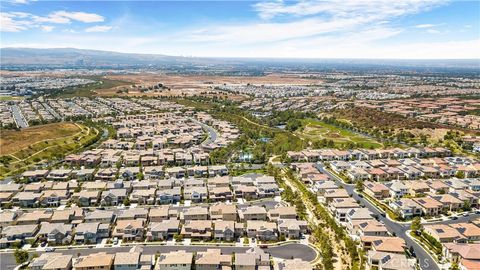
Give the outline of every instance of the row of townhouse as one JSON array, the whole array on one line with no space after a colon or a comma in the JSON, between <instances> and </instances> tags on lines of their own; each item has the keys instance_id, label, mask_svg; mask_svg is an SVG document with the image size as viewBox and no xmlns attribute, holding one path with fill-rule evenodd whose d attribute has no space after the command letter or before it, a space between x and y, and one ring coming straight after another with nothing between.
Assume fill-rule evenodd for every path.
<instances>
[{"instance_id":1,"label":"row of townhouse","mask_svg":"<svg viewBox=\"0 0 480 270\"><path fill-rule=\"evenodd\" d=\"M0 186L0 203L5 206L10 205L25 207L56 207L71 202L83 207L99 205L106 206L116 206L122 204L127 198L130 203L153 205L158 204L174 204L186 199L195 203L206 202L231 201L240 199L249 200L275 197L280 195L281 190L273 177L262 175L254 175L234 177L224 176L218 176L210 178L194 178L180 179L174 178L164 179L134 180L139 171L137 167L132 167L128 177L123 174L123 178L112 181L101 180L81 182L74 180L59 182L35 182L24 185L11 183ZM220 174L223 167L218 167Z\"/></svg>"},{"instance_id":2,"label":"row of townhouse","mask_svg":"<svg viewBox=\"0 0 480 270\"><path fill-rule=\"evenodd\" d=\"M48 210L37 210L29 212L7 211L0 213L1 222L0 233L2 247L7 247L16 242L38 241L58 245L74 243L96 243L105 238L115 237L128 241L141 241L145 239L152 241L163 241L178 234L186 238L205 240L215 239L225 241L232 241L242 236L255 237L261 240L277 240L282 235L288 238L297 239L309 231L306 221L297 220L297 214L294 207L277 205L277 207L268 210L259 206L246 206L237 209L236 205L219 203L206 207L180 207L166 206L147 208L132 208L120 210L98 210L88 211L81 208L74 208L54 211Z\"/></svg>"},{"instance_id":3,"label":"row of townhouse","mask_svg":"<svg viewBox=\"0 0 480 270\"><path fill-rule=\"evenodd\" d=\"M302 161L308 162L329 161L341 160L345 161L352 160L362 160L385 159L394 159L417 158L444 157L451 156L451 151L445 148L438 147L434 148L424 147L426 148L413 148L403 149L399 148L383 149L362 149L348 150L326 149L309 149L298 152L290 151L287 154L290 159L295 162Z\"/></svg>"},{"instance_id":4,"label":"row of townhouse","mask_svg":"<svg viewBox=\"0 0 480 270\"><path fill-rule=\"evenodd\" d=\"M309 187L318 194L319 201L325 204L336 221L346 229L350 236L356 240L360 240L361 248L364 249L367 255L367 266L371 269L394 269L411 270L415 269L416 264L414 260L408 259L405 254L406 245L404 240L400 238L392 236L384 224L378 221L375 216L369 209L362 206L348 194L346 190L338 186L334 181L326 180L322 180L315 183Z\"/></svg>"},{"instance_id":5,"label":"row of townhouse","mask_svg":"<svg viewBox=\"0 0 480 270\"><path fill-rule=\"evenodd\" d=\"M209 166L175 167L171 167L167 168L162 166L144 166L99 168L97 169L64 169L42 170L36 170L26 171L20 175L21 178L29 182L33 182L45 180L56 181L66 181L72 179L80 181L103 180L108 181L112 181L117 179L128 180L155 179L173 178L180 179L180 178L193 177L203 178L210 177L224 176L228 175L229 169L224 165L211 165Z\"/></svg>"},{"instance_id":6,"label":"row of townhouse","mask_svg":"<svg viewBox=\"0 0 480 270\"><path fill-rule=\"evenodd\" d=\"M444 213L468 210L472 208L477 208L480 204L480 181L477 179L458 179L454 178L446 180L424 180L394 181L382 183L367 181L363 183L364 193L375 199L388 201L389 206L400 215L403 219L409 219L415 216L436 216Z\"/></svg>"},{"instance_id":7,"label":"row of townhouse","mask_svg":"<svg viewBox=\"0 0 480 270\"><path fill-rule=\"evenodd\" d=\"M449 193L463 193L462 191L468 192L474 195L480 191L480 178L474 178L462 179L458 178L450 178L446 179L438 179L416 180L396 180L385 182L381 182L365 181L363 185L366 193L372 197L380 200L388 198L401 198L405 196L423 196L429 194L439 194L441 195Z\"/></svg>"},{"instance_id":8,"label":"row of townhouse","mask_svg":"<svg viewBox=\"0 0 480 270\"><path fill-rule=\"evenodd\" d=\"M463 243L480 242L480 218L471 222L462 222L450 224L429 224L423 226L423 231L434 238L439 242L443 243L448 242Z\"/></svg>"},{"instance_id":9,"label":"row of townhouse","mask_svg":"<svg viewBox=\"0 0 480 270\"><path fill-rule=\"evenodd\" d=\"M188 149L181 149L179 148L155 150L157 149L137 150L111 149L102 149L100 148L89 150L79 154L72 154L67 156L64 160L65 164L72 167L80 167L91 168L100 167L105 168L119 166L152 166L156 165L161 166L205 165L209 165L209 156L207 152L197 147L193 147Z\"/></svg>"},{"instance_id":10,"label":"row of townhouse","mask_svg":"<svg viewBox=\"0 0 480 270\"><path fill-rule=\"evenodd\" d=\"M183 250L172 251L158 254L158 256L150 254L146 254L141 247L134 246L127 252L116 252L112 254L108 254L103 252L96 252L86 255L75 257L71 255L59 253L45 253L34 259L29 265L32 270L90 270L94 269L113 270L170 270L174 269L179 270L188 270L192 269L205 270L230 269L247 270L272 270L271 256L260 248L250 248L244 252L224 253L219 249L208 249L194 253ZM297 259L293 260L287 259L275 264L275 269L282 270L311 270L312 266L307 262Z\"/></svg>"},{"instance_id":11,"label":"row of townhouse","mask_svg":"<svg viewBox=\"0 0 480 270\"><path fill-rule=\"evenodd\" d=\"M480 268L480 243L443 243L443 254L445 258L449 260L453 264L458 265L459 269L465 270L476 269Z\"/></svg>"},{"instance_id":12,"label":"row of townhouse","mask_svg":"<svg viewBox=\"0 0 480 270\"><path fill-rule=\"evenodd\" d=\"M411 158L397 160L389 159L384 159L364 161L331 161L328 166L336 173L343 175L351 181L366 180L378 181L435 178L450 178L460 173L469 178L480 177L480 161L467 158L431 158L427 159Z\"/></svg>"},{"instance_id":13,"label":"row of townhouse","mask_svg":"<svg viewBox=\"0 0 480 270\"><path fill-rule=\"evenodd\" d=\"M316 166L318 165L314 163L292 163L291 165L292 169L296 171L304 184L313 185L317 182L323 181L330 180L329 176L319 171L319 170Z\"/></svg>"}]
</instances>

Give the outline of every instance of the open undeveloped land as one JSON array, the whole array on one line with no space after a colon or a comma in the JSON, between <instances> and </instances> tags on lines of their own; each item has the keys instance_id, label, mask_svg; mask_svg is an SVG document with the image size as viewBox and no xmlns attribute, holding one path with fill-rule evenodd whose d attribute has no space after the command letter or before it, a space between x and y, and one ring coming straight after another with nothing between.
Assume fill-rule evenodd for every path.
<instances>
[{"instance_id":1,"label":"open undeveloped land","mask_svg":"<svg viewBox=\"0 0 480 270\"><path fill-rule=\"evenodd\" d=\"M63 137L70 136L82 130L76 125L72 123L54 123L45 125L35 126L23 129L21 131L5 130L1 131L0 146L0 155L5 155L12 154L39 142L47 140L54 140Z\"/></svg>"},{"instance_id":2,"label":"open undeveloped land","mask_svg":"<svg viewBox=\"0 0 480 270\"><path fill-rule=\"evenodd\" d=\"M226 94L212 89L213 85L226 84L280 84L288 84L305 85L322 84L323 82L317 79L300 78L299 76L286 74L271 74L264 76L222 76L200 75L178 75L156 74L129 74L127 75L113 75L107 76L108 79L120 81L127 81L135 85L149 86L161 83L170 90L165 90L157 92L143 93L137 90L130 88L128 93L119 93L119 90L125 89L125 87L130 87L124 85L96 91L98 96L110 96L114 95L125 96L176 96L185 95L189 96L202 94L204 96L216 96L225 97L232 100L243 100L247 97L243 95L237 95L232 93Z\"/></svg>"},{"instance_id":3,"label":"open undeveloped land","mask_svg":"<svg viewBox=\"0 0 480 270\"><path fill-rule=\"evenodd\" d=\"M6 176L14 172L19 171L39 162L57 157L59 155L71 152L92 141L100 131L90 127L78 124L63 122L31 127L17 131L2 131L0 142L0 176Z\"/></svg>"}]
</instances>

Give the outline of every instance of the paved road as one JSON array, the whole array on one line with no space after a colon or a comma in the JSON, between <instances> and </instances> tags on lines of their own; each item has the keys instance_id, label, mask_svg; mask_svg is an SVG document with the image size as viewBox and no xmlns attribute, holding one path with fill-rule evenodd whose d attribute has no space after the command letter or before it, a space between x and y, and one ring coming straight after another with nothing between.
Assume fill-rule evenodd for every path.
<instances>
[{"instance_id":1,"label":"paved road","mask_svg":"<svg viewBox=\"0 0 480 270\"><path fill-rule=\"evenodd\" d=\"M306 245L293 243L280 246L263 249L274 257L277 257L285 259L298 258L308 261L313 261L316 257L316 252L310 247ZM152 254L170 252L170 251L185 250L191 252L204 251L208 248L214 248L221 249L222 253L229 254L236 252L239 253L243 253L250 247L218 247L214 245L210 246L172 246L161 245L157 246L143 246L143 254ZM79 248L67 250L55 251L60 253L73 255L74 257L86 255L99 252L113 253L118 252L128 252L131 247L109 247L107 248L93 248L79 249ZM0 270L12 270L16 265L13 253L0 253ZM40 255L43 252L35 252Z\"/></svg>"},{"instance_id":2,"label":"paved road","mask_svg":"<svg viewBox=\"0 0 480 270\"><path fill-rule=\"evenodd\" d=\"M330 176L338 185L343 186L346 190L355 200L359 201L372 212L378 216L380 221L384 222L385 225L389 231L395 233L399 237L405 240L406 244L408 248L412 247L416 255L419 264L421 269L428 270L438 270L440 269L431 255L416 242L409 237L407 235L406 231L410 229L410 225L397 222L393 221L382 216L382 212L367 200L362 197L359 197L355 189L354 185L348 184L343 183L340 178L333 174L323 168L322 164L317 164L317 169L322 172Z\"/></svg>"},{"instance_id":3,"label":"paved road","mask_svg":"<svg viewBox=\"0 0 480 270\"><path fill-rule=\"evenodd\" d=\"M20 109L17 105L12 105L11 108L14 119L16 123L19 128L25 128L29 126Z\"/></svg>"},{"instance_id":4,"label":"paved road","mask_svg":"<svg viewBox=\"0 0 480 270\"><path fill-rule=\"evenodd\" d=\"M61 115L60 115L50 106L45 102L42 102L43 107L54 117L57 119L62 119Z\"/></svg>"},{"instance_id":5,"label":"paved road","mask_svg":"<svg viewBox=\"0 0 480 270\"><path fill-rule=\"evenodd\" d=\"M220 135L219 135L218 131L214 129L214 128L199 121L195 119L191 118L189 119L202 126L203 130L204 129L209 133L207 139L201 144L207 145L215 142Z\"/></svg>"}]
</instances>

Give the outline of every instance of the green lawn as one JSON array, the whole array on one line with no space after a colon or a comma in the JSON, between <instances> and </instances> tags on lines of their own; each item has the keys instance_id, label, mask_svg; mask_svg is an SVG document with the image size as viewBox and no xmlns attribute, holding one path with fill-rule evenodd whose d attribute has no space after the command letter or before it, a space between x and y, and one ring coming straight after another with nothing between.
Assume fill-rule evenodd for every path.
<instances>
[{"instance_id":1,"label":"green lawn","mask_svg":"<svg viewBox=\"0 0 480 270\"><path fill-rule=\"evenodd\" d=\"M331 140L337 145L346 144L344 143L352 142L356 143L366 148L379 148L383 147L383 144L373 139L360 134L358 134L349 130L332 125L319 120L311 119L304 119L303 122L303 128L301 131L297 131L297 135L305 139L313 142L323 140L321 139Z\"/></svg>"},{"instance_id":2,"label":"green lawn","mask_svg":"<svg viewBox=\"0 0 480 270\"><path fill-rule=\"evenodd\" d=\"M8 101L21 100L25 98L22 96L0 96L0 101Z\"/></svg>"}]
</instances>

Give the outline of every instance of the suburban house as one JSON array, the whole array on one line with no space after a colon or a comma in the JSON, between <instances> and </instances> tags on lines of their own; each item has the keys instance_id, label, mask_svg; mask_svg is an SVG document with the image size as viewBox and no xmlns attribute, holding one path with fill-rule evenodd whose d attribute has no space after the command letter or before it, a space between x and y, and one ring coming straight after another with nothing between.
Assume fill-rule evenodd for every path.
<instances>
[{"instance_id":1,"label":"suburban house","mask_svg":"<svg viewBox=\"0 0 480 270\"><path fill-rule=\"evenodd\" d=\"M259 220L249 220L247 221L246 232L248 237L254 237L258 239L263 241L276 240L278 239L277 230L277 224L274 222L270 222Z\"/></svg>"},{"instance_id":2,"label":"suburban house","mask_svg":"<svg viewBox=\"0 0 480 270\"><path fill-rule=\"evenodd\" d=\"M222 241L234 241L235 239L235 221L234 221L215 220L217 221L214 221L214 233L213 238Z\"/></svg>"},{"instance_id":3,"label":"suburban house","mask_svg":"<svg viewBox=\"0 0 480 270\"><path fill-rule=\"evenodd\" d=\"M141 253L139 252L116 252L115 257L113 265L113 270L135 270L139 269Z\"/></svg>"},{"instance_id":4,"label":"suburban house","mask_svg":"<svg viewBox=\"0 0 480 270\"><path fill-rule=\"evenodd\" d=\"M185 223L183 227L182 226L181 235L185 238L190 238L203 240L207 240L211 239L212 235L212 221L208 220L190 220Z\"/></svg>"},{"instance_id":5,"label":"suburban house","mask_svg":"<svg viewBox=\"0 0 480 270\"><path fill-rule=\"evenodd\" d=\"M158 222L150 222L147 229L147 234L146 236L148 241L161 241L166 240L174 235L179 233L180 231L180 221L175 219L168 219Z\"/></svg>"},{"instance_id":6,"label":"suburban house","mask_svg":"<svg viewBox=\"0 0 480 270\"><path fill-rule=\"evenodd\" d=\"M264 207L256 206L247 206L246 208L238 210L239 219L242 221L253 220L267 220L267 212L265 208Z\"/></svg>"},{"instance_id":7,"label":"suburban house","mask_svg":"<svg viewBox=\"0 0 480 270\"><path fill-rule=\"evenodd\" d=\"M38 239L43 242L47 242L51 245L57 245L68 244L72 241L73 235L72 236L73 230L73 226L70 224L54 223L42 222L40 225L40 229L37 235Z\"/></svg>"},{"instance_id":8,"label":"suburban house","mask_svg":"<svg viewBox=\"0 0 480 270\"><path fill-rule=\"evenodd\" d=\"M236 221L237 219L237 210L236 205L232 204L218 203L210 206L209 209L210 218L213 220L220 219L226 221Z\"/></svg>"},{"instance_id":9,"label":"suburban house","mask_svg":"<svg viewBox=\"0 0 480 270\"><path fill-rule=\"evenodd\" d=\"M112 234L113 237L117 237L122 239L125 241L142 241L145 233L144 224L144 220L140 219L136 219L138 220L117 220L117 223L115 228Z\"/></svg>"},{"instance_id":10,"label":"suburban house","mask_svg":"<svg viewBox=\"0 0 480 270\"><path fill-rule=\"evenodd\" d=\"M232 269L232 256L229 254L222 254L220 249L208 249L205 251L200 251L196 253L195 260L195 268L198 270L207 270L228 269Z\"/></svg>"},{"instance_id":11,"label":"suburban house","mask_svg":"<svg viewBox=\"0 0 480 270\"><path fill-rule=\"evenodd\" d=\"M190 253L183 250L174 251L167 253L161 253L158 258L157 263L154 270L189 270L192 268L193 260L193 253Z\"/></svg>"},{"instance_id":12,"label":"suburban house","mask_svg":"<svg viewBox=\"0 0 480 270\"><path fill-rule=\"evenodd\" d=\"M422 214L426 216L434 216L438 215L442 212L443 208L443 204L436 200L430 197L423 197L421 198L413 198L413 202L414 200L420 207L422 211Z\"/></svg>"},{"instance_id":13,"label":"suburban house","mask_svg":"<svg viewBox=\"0 0 480 270\"><path fill-rule=\"evenodd\" d=\"M78 259L74 260L73 267L76 270L105 270L112 269L113 264L115 255L111 254L103 253L95 253L84 256L80 256Z\"/></svg>"}]
</instances>

